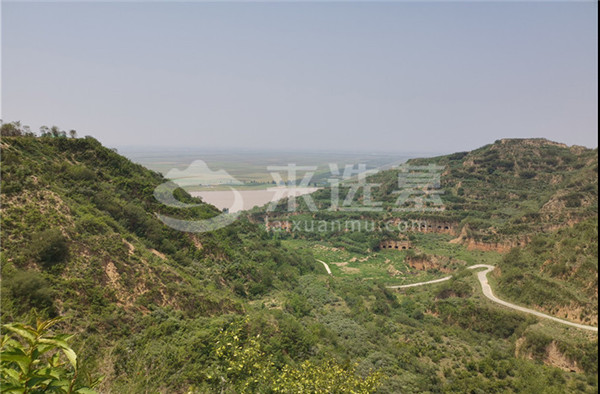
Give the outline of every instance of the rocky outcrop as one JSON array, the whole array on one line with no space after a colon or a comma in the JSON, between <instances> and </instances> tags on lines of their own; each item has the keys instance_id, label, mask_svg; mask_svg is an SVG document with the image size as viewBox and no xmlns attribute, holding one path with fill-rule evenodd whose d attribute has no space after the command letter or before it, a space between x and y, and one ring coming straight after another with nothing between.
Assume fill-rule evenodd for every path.
<instances>
[{"instance_id":1,"label":"rocky outcrop","mask_svg":"<svg viewBox=\"0 0 600 394\"><path fill-rule=\"evenodd\" d=\"M526 338L519 338L515 344L515 357L529 360L540 359L545 365L556 367L568 372L582 373L583 369L576 360L571 359L561 352L556 341L552 341L545 347L544 355L540 358L540 356L534 356L530 350L524 349L527 341Z\"/></svg>"},{"instance_id":2,"label":"rocky outcrop","mask_svg":"<svg viewBox=\"0 0 600 394\"><path fill-rule=\"evenodd\" d=\"M290 232L292 228L292 222L290 221L265 221L266 230L269 231L279 230L283 231Z\"/></svg>"},{"instance_id":3,"label":"rocky outcrop","mask_svg":"<svg viewBox=\"0 0 600 394\"><path fill-rule=\"evenodd\" d=\"M468 250L493 251L501 253L506 253L515 247L525 246L529 241L529 237L523 237L516 239L505 240L496 242L486 242L472 238L469 234L469 229L467 225L464 225L458 237L449 241L450 243L461 244L466 246Z\"/></svg>"},{"instance_id":4,"label":"rocky outcrop","mask_svg":"<svg viewBox=\"0 0 600 394\"><path fill-rule=\"evenodd\" d=\"M405 261L411 268L420 271L434 270L434 269L444 273L450 273L452 270L450 266L451 262L450 258L445 256L425 255L419 255L417 256L407 256Z\"/></svg>"}]
</instances>

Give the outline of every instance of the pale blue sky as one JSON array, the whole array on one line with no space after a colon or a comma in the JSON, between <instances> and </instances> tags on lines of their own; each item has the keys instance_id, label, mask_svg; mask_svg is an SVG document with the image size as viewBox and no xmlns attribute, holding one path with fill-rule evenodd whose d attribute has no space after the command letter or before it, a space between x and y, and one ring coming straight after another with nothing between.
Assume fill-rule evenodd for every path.
<instances>
[{"instance_id":1,"label":"pale blue sky","mask_svg":"<svg viewBox=\"0 0 600 394\"><path fill-rule=\"evenodd\" d=\"M471 149L504 137L544 137L562 142L597 147L598 118L598 81L597 2L523 3L430 2L330 3L7 3L2 3L2 117L5 121L20 120L34 128L54 124L95 136L109 146L139 145L232 148L447 152Z\"/></svg>"}]
</instances>

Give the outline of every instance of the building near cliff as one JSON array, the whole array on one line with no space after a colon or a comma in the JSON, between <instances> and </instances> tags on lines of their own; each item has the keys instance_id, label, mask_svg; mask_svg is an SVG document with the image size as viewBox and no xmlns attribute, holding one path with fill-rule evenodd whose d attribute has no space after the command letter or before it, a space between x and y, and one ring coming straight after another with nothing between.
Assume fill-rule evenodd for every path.
<instances>
[{"instance_id":1,"label":"building near cliff","mask_svg":"<svg viewBox=\"0 0 600 394\"><path fill-rule=\"evenodd\" d=\"M410 241L406 240L385 240L387 241L382 241L380 244L380 249L407 250L412 249L412 244Z\"/></svg>"}]
</instances>

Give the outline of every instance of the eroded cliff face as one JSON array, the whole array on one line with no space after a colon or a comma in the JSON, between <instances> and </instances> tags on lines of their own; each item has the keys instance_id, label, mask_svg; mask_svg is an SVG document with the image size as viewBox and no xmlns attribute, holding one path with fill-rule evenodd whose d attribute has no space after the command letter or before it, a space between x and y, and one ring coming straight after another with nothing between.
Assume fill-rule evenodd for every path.
<instances>
[{"instance_id":1,"label":"eroded cliff face","mask_svg":"<svg viewBox=\"0 0 600 394\"><path fill-rule=\"evenodd\" d=\"M512 248L526 245L524 244L527 242L523 240L519 240L500 242L496 242L492 243L486 242L476 241L473 239L466 239L463 243L467 248L469 250L491 251L495 251L499 253L505 253L509 252Z\"/></svg>"},{"instance_id":2,"label":"eroded cliff face","mask_svg":"<svg viewBox=\"0 0 600 394\"><path fill-rule=\"evenodd\" d=\"M406 240L387 240L380 243L380 248L383 249L405 250L413 249L412 248L412 244L410 241Z\"/></svg>"},{"instance_id":3,"label":"eroded cliff face","mask_svg":"<svg viewBox=\"0 0 600 394\"><path fill-rule=\"evenodd\" d=\"M493 251L500 253L508 253L512 248L525 246L530 240L530 238L526 236L520 237L516 239L507 239L495 242L487 242L478 240L471 236L468 225L464 225L458 237L451 240L448 242L455 244L460 244L466 246L468 250Z\"/></svg>"},{"instance_id":4,"label":"eroded cliff face","mask_svg":"<svg viewBox=\"0 0 600 394\"><path fill-rule=\"evenodd\" d=\"M445 256L422 254L423 255L411 256L407 256L405 260L408 265L413 269L421 271L432 270L436 270L445 273L450 273L456 270L457 266L466 265L464 261Z\"/></svg>"},{"instance_id":5,"label":"eroded cliff face","mask_svg":"<svg viewBox=\"0 0 600 394\"><path fill-rule=\"evenodd\" d=\"M530 348L526 338L522 337L517 340L515 344L515 357L530 360L537 360L542 362L546 365L562 369L562 370L570 372L582 373L583 369L579 362L570 358L562 352L560 350L557 341L552 341L543 348L541 352L537 352Z\"/></svg>"}]
</instances>

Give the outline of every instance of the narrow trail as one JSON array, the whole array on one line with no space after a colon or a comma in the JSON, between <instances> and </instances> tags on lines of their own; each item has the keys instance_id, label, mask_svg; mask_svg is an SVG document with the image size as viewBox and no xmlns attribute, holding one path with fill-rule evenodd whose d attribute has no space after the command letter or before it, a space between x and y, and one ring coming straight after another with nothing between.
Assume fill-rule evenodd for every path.
<instances>
[{"instance_id":1,"label":"narrow trail","mask_svg":"<svg viewBox=\"0 0 600 394\"><path fill-rule=\"evenodd\" d=\"M507 302L496 297L493 292L487 278L487 274L495 269L495 266L483 264L477 264L466 268L474 270L481 268L486 268L484 270L477 272L477 277L481 285L484 296L493 302L512 309L525 313L534 315L538 317L555 321L573 327L594 332L598 332L598 327L580 324L548 315L538 311ZM450 280L453 276L448 276L443 278L429 281L403 285L398 285L386 286L386 288L393 289L399 289L415 287L443 282ZM318 260L317 261L323 264L328 274L332 275L330 268L324 261Z\"/></svg>"}]
</instances>

